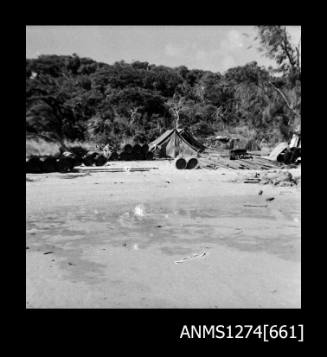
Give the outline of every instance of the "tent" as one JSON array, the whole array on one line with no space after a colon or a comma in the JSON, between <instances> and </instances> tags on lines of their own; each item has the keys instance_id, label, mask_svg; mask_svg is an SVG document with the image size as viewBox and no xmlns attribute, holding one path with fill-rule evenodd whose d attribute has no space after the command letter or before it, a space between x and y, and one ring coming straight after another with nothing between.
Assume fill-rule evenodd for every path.
<instances>
[{"instance_id":1,"label":"tent","mask_svg":"<svg viewBox=\"0 0 327 357\"><path fill-rule=\"evenodd\" d=\"M270 154L271 155L264 157L266 158L273 161L277 161L278 156L288 148L288 143L286 142L281 142L274 148Z\"/></svg>"},{"instance_id":2,"label":"tent","mask_svg":"<svg viewBox=\"0 0 327 357\"><path fill-rule=\"evenodd\" d=\"M149 144L149 151L153 152L158 149L159 149L162 155L174 158L180 155L185 156L192 156L204 150L205 146L200 143L185 129L172 129L168 130L159 137Z\"/></svg>"}]
</instances>

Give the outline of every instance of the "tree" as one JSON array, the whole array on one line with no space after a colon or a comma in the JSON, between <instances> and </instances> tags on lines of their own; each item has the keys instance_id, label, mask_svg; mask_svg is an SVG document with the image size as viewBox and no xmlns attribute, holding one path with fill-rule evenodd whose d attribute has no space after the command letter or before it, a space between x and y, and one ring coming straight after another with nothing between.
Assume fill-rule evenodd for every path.
<instances>
[{"instance_id":1,"label":"tree","mask_svg":"<svg viewBox=\"0 0 327 357\"><path fill-rule=\"evenodd\" d=\"M287 107L290 113L290 118L287 125L295 127L300 125L301 117L301 51L301 39L298 45L292 44L289 34L288 34L285 26L258 26L258 31L259 49L264 52L266 56L276 61L277 67L274 71L281 73L286 85L286 90L284 90L274 83L273 79L267 81L268 84L276 91Z\"/></svg>"},{"instance_id":2,"label":"tree","mask_svg":"<svg viewBox=\"0 0 327 357\"><path fill-rule=\"evenodd\" d=\"M172 100L168 104L170 108L170 111L175 119L175 128L178 129L180 125L180 113L183 108L185 102L185 98L180 97L176 95L175 95Z\"/></svg>"}]
</instances>

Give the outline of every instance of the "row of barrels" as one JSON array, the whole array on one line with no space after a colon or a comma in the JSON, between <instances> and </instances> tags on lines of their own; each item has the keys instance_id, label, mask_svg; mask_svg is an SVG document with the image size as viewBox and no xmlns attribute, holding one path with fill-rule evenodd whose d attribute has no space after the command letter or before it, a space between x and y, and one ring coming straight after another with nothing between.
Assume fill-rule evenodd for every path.
<instances>
[{"instance_id":1,"label":"row of barrels","mask_svg":"<svg viewBox=\"0 0 327 357\"><path fill-rule=\"evenodd\" d=\"M197 158L193 157L189 158L179 157L175 160L175 167L178 169L196 169L199 165Z\"/></svg>"},{"instance_id":2,"label":"row of barrels","mask_svg":"<svg viewBox=\"0 0 327 357\"><path fill-rule=\"evenodd\" d=\"M124 161L150 160L154 159L153 158L153 153L149 151L149 148L147 144L139 145L141 144L135 144L133 145L129 144L125 144L119 154L117 151L105 152L104 151L105 155L109 161L117 160Z\"/></svg>"},{"instance_id":3,"label":"row of barrels","mask_svg":"<svg viewBox=\"0 0 327 357\"><path fill-rule=\"evenodd\" d=\"M64 152L64 153L51 156L52 155L44 156L36 156L34 155L26 158L26 173L39 173L62 172L68 172L72 171L75 166L82 165L83 159L69 152Z\"/></svg>"},{"instance_id":4,"label":"row of barrels","mask_svg":"<svg viewBox=\"0 0 327 357\"><path fill-rule=\"evenodd\" d=\"M89 152L82 156L75 155L69 152L65 152L60 155L38 157L40 156L31 156L28 158L26 158L26 173L39 173L62 172L68 172L73 171L74 167L84 164L86 166L102 166L108 161L103 154L95 152Z\"/></svg>"},{"instance_id":5,"label":"row of barrels","mask_svg":"<svg viewBox=\"0 0 327 357\"><path fill-rule=\"evenodd\" d=\"M26 159L26 173L39 173L62 172L68 172L72 171L74 167L84 164L86 166L103 166L109 161L114 161L119 160L123 161L142 160L153 160L153 153L148 150L148 144L141 145L137 144L133 146L129 144L126 144L121 152L111 151L104 152L90 151L82 154L68 152L68 151L52 156L31 156Z\"/></svg>"}]
</instances>

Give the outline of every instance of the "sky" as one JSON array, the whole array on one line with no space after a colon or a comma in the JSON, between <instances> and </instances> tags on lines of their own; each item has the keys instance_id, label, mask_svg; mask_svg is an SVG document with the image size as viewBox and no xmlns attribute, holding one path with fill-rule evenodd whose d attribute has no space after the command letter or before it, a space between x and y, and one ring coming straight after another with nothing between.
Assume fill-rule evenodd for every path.
<instances>
[{"instance_id":1,"label":"sky","mask_svg":"<svg viewBox=\"0 0 327 357\"><path fill-rule=\"evenodd\" d=\"M199 69L222 73L229 68L246 64L252 61L257 61L259 65L269 66L275 63L268 59L254 47L248 48L253 42L256 32L254 26L26 26L26 58L35 58L42 54L71 55L75 53L82 57L88 57L94 60L110 64L122 60L126 62L139 61L146 61L151 64L175 67L184 65L190 69ZM296 44L300 41L301 26L287 26L287 30Z\"/></svg>"}]
</instances>

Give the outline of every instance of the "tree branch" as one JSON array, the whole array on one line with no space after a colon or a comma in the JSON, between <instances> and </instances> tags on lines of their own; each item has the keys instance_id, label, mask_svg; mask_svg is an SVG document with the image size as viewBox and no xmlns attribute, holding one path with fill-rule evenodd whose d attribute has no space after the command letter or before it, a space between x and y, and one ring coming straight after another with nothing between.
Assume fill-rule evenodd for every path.
<instances>
[{"instance_id":1,"label":"tree branch","mask_svg":"<svg viewBox=\"0 0 327 357\"><path fill-rule=\"evenodd\" d=\"M282 98L286 104L289 109L296 115L298 116L298 114L290 104L287 99L285 94L277 87L270 81L267 82L274 88L274 89Z\"/></svg>"}]
</instances>

